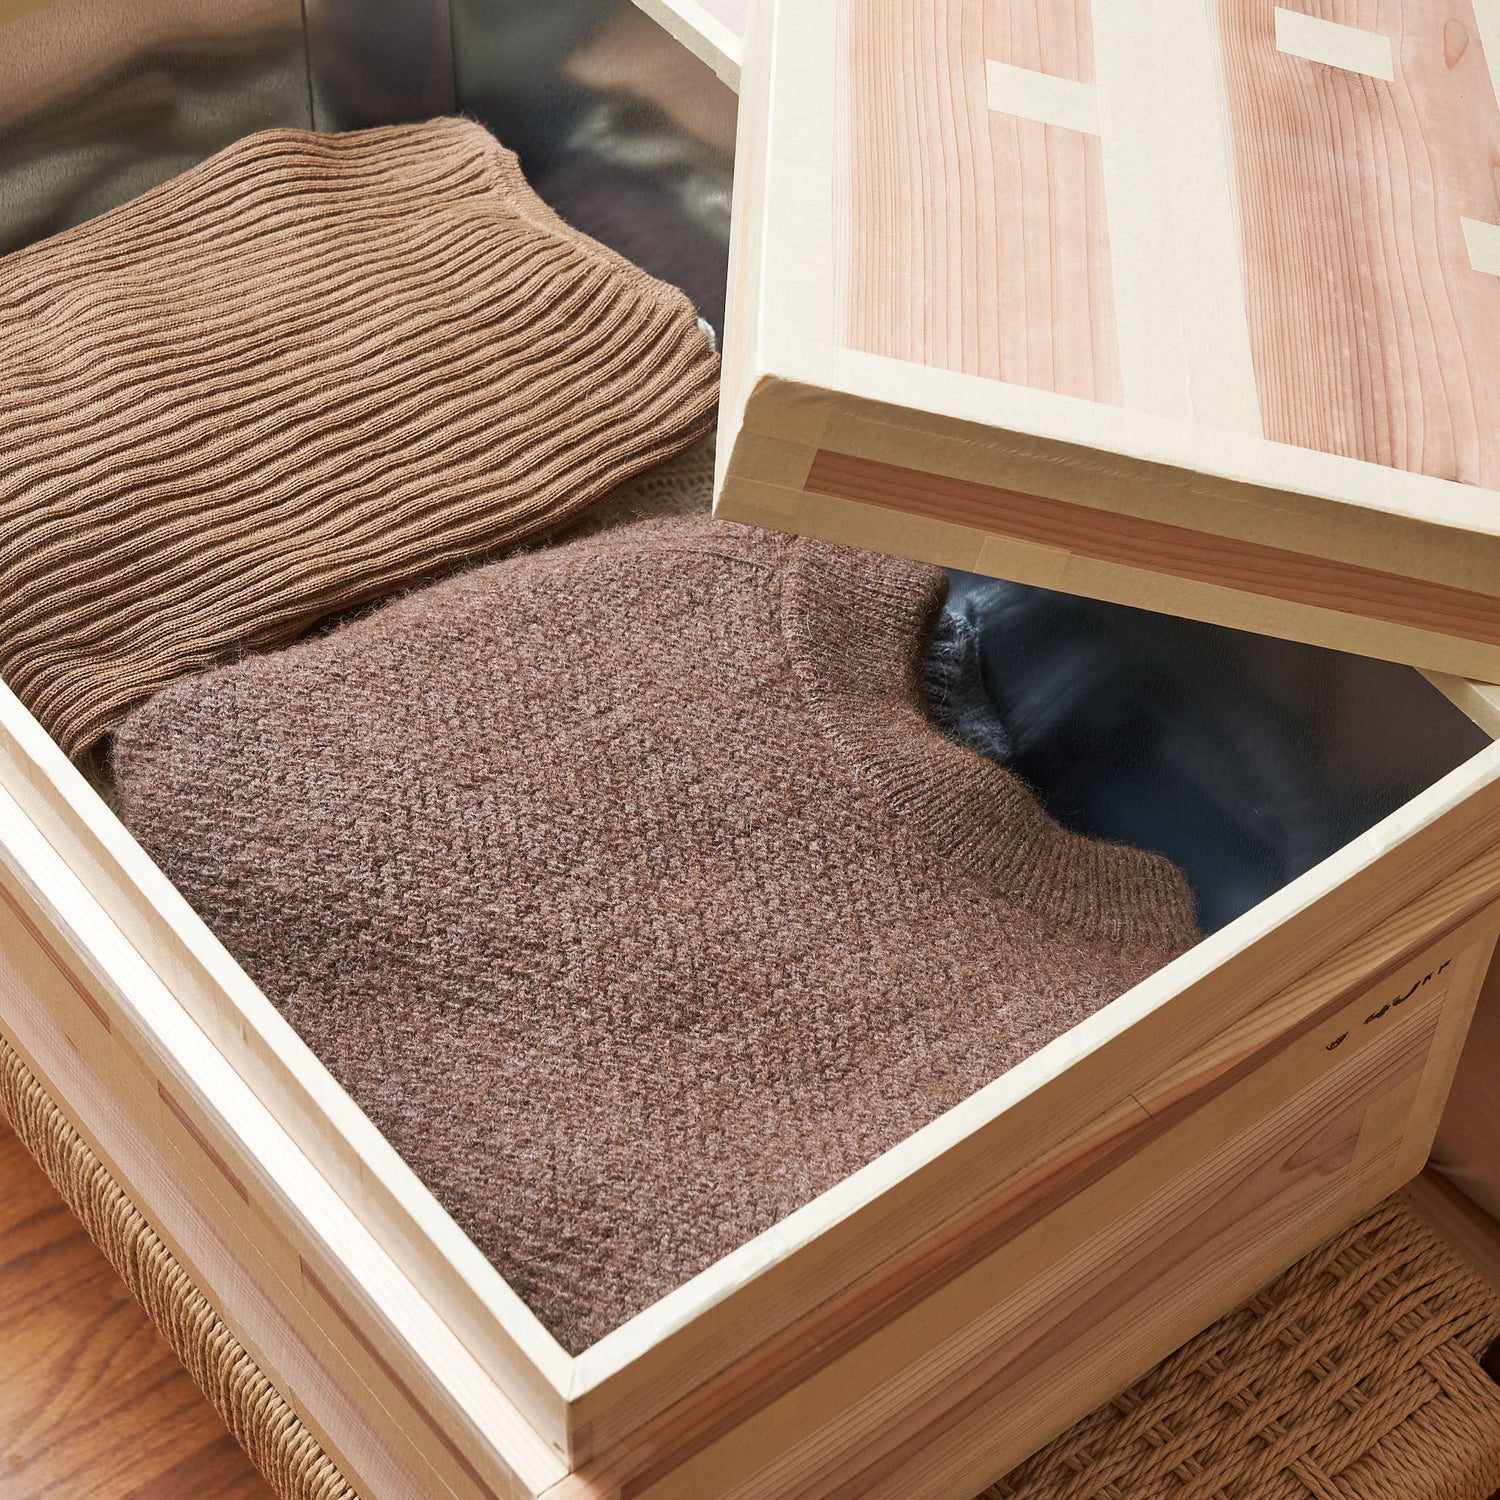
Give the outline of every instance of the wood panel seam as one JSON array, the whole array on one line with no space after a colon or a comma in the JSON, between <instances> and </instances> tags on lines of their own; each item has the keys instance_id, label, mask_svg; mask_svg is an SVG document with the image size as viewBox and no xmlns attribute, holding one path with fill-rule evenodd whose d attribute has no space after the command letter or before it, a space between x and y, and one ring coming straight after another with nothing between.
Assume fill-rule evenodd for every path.
<instances>
[{"instance_id":1,"label":"wood panel seam","mask_svg":"<svg viewBox=\"0 0 1500 1500\"><path fill-rule=\"evenodd\" d=\"M991 534L1058 548L1100 561L1348 614L1359 615L1500 647L1500 597L1254 542L1220 537L1182 526L912 469L820 448L806 482L806 491L983 530Z\"/></svg>"}]
</instances>

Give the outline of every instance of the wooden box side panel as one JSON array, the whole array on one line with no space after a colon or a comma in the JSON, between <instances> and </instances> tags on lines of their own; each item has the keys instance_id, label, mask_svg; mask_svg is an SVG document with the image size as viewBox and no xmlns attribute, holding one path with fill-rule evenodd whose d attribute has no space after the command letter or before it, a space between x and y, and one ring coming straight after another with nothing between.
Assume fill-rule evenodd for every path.
<instances>
[{"instance_id":1,"label":"wooden box side panel","mask_svg":"<svg viewBox=\"0 0 1500 1500\"><path fill-rule=\"evenodd\" d=\"M0 790L12 796L37 833L100 905L112 925L266 1107L448 1324L489 1370L501 1378L529 1424L562 1450L567 1442L567 1398L573 1363L257 988L13 695L0 683Z\"/></svg>"},{"instance_id":2,"label":"wooden box side panel","mask_svg":"<svg viewBox=\"0 0 1500 1500\"><path fill-rule=\"evenodd\" d=\"M1474 917L1500 895L1500 749L1485 753L1353 848L1207 942L960 1107L580 1356L574 1399L575 1456L581 1464L633 1442L657 1421L732 1426L761 1405L780 1380L801 1379L902 1312L914 1290L899 1272L900 1258L927 1242L943 1242L948 1259L926 1267L935 1282L957 1273L961 1259L983 1254L1016 1214L1035 1214L1048 1194L1083 1191L1127 1151L1142 1114L1131 1094L1186 1058L1231 1046L1235 1028L1254 1016L1276 1034L1314 1024L1332 1006ZM1248 1065L1237 1054L1225 1068Z\"/></svg>"},{"instance_id":3,"label":"wooden box side panel","mask_svg":"<svg viewBox=\"0 0 1500 1500\"><path fill-rule=\"evenodd\" d=\"M631 1445L560 1483L551 1500L603 1500L604 1496L678 1500L709 1494L743 1500L854 1500L964 1500L1421 1169L1500 917L1493 906L1319 1012L1312 1025L1257 1036L1268 1018L1258 1017L1132 1096L1139 1121L1114 1165L1049 1210L1016 1212L1009 1231L873 1334L730 1429L715 1431L703 1413L684 1408L679 1432L655 1426ZM941 1242L915 1252L896 1269L907 1285L923 1287L924 1261L944 1255ZM1231 1082L1191 1108L1208 1083Z\"/></svg>"},{"instance_id":4,"label":"wooden box side panel","mask_svg":"<svg viewBox=\"0 0 1500 1500\"><path fill-rule=\"evenodd\" d=\"M528 1500L566 1472L566 1464L530 1428L439 1318L135 956L4 793L0 791L0 1027L251 1353L352 1479L371 1497L449 1495L458 1500Z\"/></svg>"}]
</instances>

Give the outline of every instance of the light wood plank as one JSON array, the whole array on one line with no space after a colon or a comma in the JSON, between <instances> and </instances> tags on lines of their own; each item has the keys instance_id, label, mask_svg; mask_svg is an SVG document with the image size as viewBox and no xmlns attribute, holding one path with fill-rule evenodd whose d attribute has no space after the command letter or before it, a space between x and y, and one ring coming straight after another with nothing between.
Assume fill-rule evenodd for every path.
<instances>
[{"instance_id":1,"label":"light wood plank","mask_svg":"<svg viewBox=\"0 0 1500 1500\"><path fill-rule=\"evenodd\" d=\"M220 1053L235 1057L249 1091L293 1135L306 1155L440 1314L490 1368L507 1376L507 1393L520 1405L527 1421L562 1451L567 1443L566 1399L573 1363L336 1082L18 701L0 683L0 784L16 798L32 827L99 902L117 932ZM94 1000L86 986L79 998L88 1005Z\"/></svg>"},{"instance_id":2,"label":"light wood plank","mask_svg":"<svg viewBox=\"0 0 1500 1500\"><path fill-rule=\"evenodd\" d=\"M1090 0L1102 104L1101 143L1125 406L1194 424L1262 436L1262 425L1245 312L1239 229L1230 174L1229 125L1218 80L1217 38L1208 6L1183 6L1172 0Z\"/></svg>"},{"instance_id":3,"label":"light wood plank","mask_svg":"<svg viewBox=\"0 0 1500 1500\"><path fill-rule=\"evenodd\" d=\"M450 1492L460 1500L525 1500L566 1467L520 1418L513 1405L413 1289L353 1213L316 1174L273 1117L259 1104L21 815L14 801L0 794L0 1025L195 1280L210 1291L226 1323L295 1401L303 1418L354 1481L378 1497ZM320 1318L298 1272L305 1259L326 1285L349 1289L367 1335L381 1341L378 1362L331 1317ZM434 1411L451 1450L415 1440L426 1413Z\"/></svg>"},{"instance_id":4,"label":"light wood plank","mask_svg":"<svg viewBox=\"0 0 1500 1500\"><path fill-rule=\"evenodd\" d=\"M1301 0L1276 8L1255 0L1220 0L1218 8L1236 153L1253 348L1269 438L1493 489L1500 481L1500 282L1472 269L1463 218L1493 222L1500 213L1493 168L1500 151L1500 118L1469 0Z\"/></svg>"},{"instance_id":5,"label":"light wood plank","mask_svg":"<svg viewBox=\"0 0 1500 1500\"><path fill-rule=\"evenodd\" d=\"M965 526L1127 567L1380 620L1421 631L1438 632L1500 648L1500 597L1419 580L1277 548L1207 535L1185 528L965 481L819 449L804 483L805 490Z\"/></svg>"},{"instance_id":6,"label":"light wood plank","mask_svg":"<svg viewBox=\"0 0 1500 1500\"><path fill-rule=\"evenodd\" d=\"M868 352L1098 400L1118 401L1120 384L1100 146L1095 133L1066 126L1093 91L1092 37L1086 0L987 0L982 7L956 0L915 7L898 0L866 0L848 11L849 213L843 269L844 343ZM1046 101L1069 100L1061 115Z\"/></svg>"}]
</instances>

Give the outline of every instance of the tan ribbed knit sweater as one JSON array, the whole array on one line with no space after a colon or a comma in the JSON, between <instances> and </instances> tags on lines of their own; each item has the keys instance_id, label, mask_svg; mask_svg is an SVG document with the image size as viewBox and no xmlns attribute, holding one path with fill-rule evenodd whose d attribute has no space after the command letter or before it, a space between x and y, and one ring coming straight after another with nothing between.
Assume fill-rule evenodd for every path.
<instances>
[{"instance_id":1,"label":"tan ribbed knit sweater","mask_svg":"<svg viewBox=\"0 0 1500 1500\"><path fill-rule=\"evenodd\" d=\"M71 755L79 756L158 686L251 648L290 640L318 618L443 571L556 523L707 429L716 397L717 361L686 298L565 225L527 187L513 158L478 125L458 119L330 136L281 129L252 136L124 207L0 262L0 674Z\"/></svg>"},{"instance_id":2,"label":"tan ribbed knit sweater","mask_svg":"<svg viewBox=\"0 0 1500 1500\"><path fill-rule=\"evenodd\" d=\"M332 1071L561 1341L575 1352L1002 1073L1194 941L1192 908L1179 873L1158 858L1073 837L1050 822L1015 775L942 737L922 716L920 669L944 588L943 574L923 566L696 518L654 522L511 559L407 597L324 637L171 687L131 717L116 737L116 772L128 825Z\"/></svg>"}]
</instances>

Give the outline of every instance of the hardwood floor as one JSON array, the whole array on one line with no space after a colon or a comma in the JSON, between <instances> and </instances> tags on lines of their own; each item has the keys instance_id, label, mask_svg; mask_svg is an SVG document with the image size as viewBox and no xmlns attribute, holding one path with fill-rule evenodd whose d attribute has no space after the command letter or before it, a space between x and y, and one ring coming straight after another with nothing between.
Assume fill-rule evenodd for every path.
<instances>
[{"instance_id":1,"label":"hardwood floor","mask_svg":"<svg viewBox=\"0 0 1500 1500\"><path fill-rule=\"evenodd\" d=\"M147 1318L13 1134L0 1124L0 1500L274 1500L271 1493Z\"/></svg>"}]
</instances>

